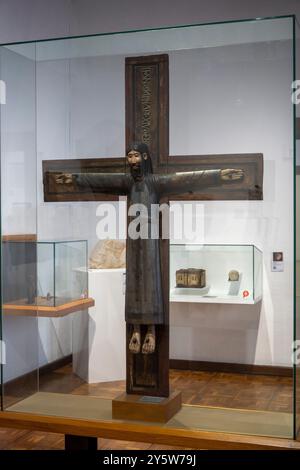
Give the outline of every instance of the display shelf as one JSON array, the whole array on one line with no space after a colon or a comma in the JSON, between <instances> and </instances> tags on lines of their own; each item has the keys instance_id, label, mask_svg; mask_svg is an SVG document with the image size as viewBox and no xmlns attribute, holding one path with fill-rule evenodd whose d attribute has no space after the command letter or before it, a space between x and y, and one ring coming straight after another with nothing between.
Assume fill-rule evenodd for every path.
<instances>
[{"instance_id":1,"label":"display shelf","mask_svg":"<svg viewBox=\"0 0 300 470\"><path fill-rule=\"evenodd\" d=\"M220 294L213 294L203 295L195 293L189 294L185 294L176 292L176 289L172 289L170 293L170 302L174 303L178 302L189 303L200 303L223 304L239 304L252 305L256 304L262 300L262 296L255 299L242 299L238 297L234 296L227 295L227 296Z\"/></svg>"},{"instance_id":2,"label":"display shelf","mask_svg":"<svg viewBox=\"0 0 300 470\"><path fill-rule=\"evenodd\" d=\"M256 304L262 300L262 253L255 245L224 245L174 244L170 246L170 302L193 303L228 304L252 305ZM201 288L189 287L176 287L176 272L183 269L188 271L190 268L197 269L204 269L206 272L206 286ZM238 275L237 280L230 280L230 273L234 273Z\"/></svg>"},{"instance_id":3,"label":"display shelf","mask_svg":"<svg viewBox=\"0 0 300 470\"><path fill-rule=\"evenodd\" d=\"M68 302L55 307L49 305L39 306L35 305L13 304L3 304L3 313L5 314L19 316L27 316L50 317L62 317L75 312L89 309L95 305L94 299L90 298L85 298L74 301Z\"/></svg>"}]
</instances>

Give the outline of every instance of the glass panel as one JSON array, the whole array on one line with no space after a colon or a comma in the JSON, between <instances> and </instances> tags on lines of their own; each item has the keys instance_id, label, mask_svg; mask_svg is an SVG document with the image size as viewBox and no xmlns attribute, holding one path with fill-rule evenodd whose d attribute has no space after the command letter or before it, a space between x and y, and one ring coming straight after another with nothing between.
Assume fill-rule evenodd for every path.
<instances>
[{"instance_id":1,"label":"glass panel","mask_svg":"<svg viewBox=\"0 0 300 470\"><path fill-rule=\"evenodd\" d=\"M294 345L294 352L296 348L296 356L294 359L294 437L298 440L300 440L300 357L299 353L300 341L300 247L299 243L300 229L300 206L299 202L300 192L300 161L299 130L299 105L294 104L294 156L295 166L294 170L295 174L294 182L295 186L294 213L294 243L295 247L294 252L294 261L295 265L294 282L294 338L296 342ZM299 43L300 31L299 23L295 18L294 29L294 80L299 78L300 62L296 60L296 56L297 44Z\"/></svg>"},{"instance_id":2,"label":"glass panel","mask_svg":"<svg viewBox=\"0 0 300 470\"><path fill-rule=\"evenodd\" d=\"M182 368L188 363L217 372L212 363L229 372L250 364L259 372L263 364L274 374L268 385L273 392L279 366L285 366L287 372L292 370L291 353L293 322L293 202L294 196L293 173L293 105L286 91L291 89L293 78L293 22L283 20L278 29L284 24L290 33L276 42L266 40L270 31L267 26L264 39L227 43L228 33L226 26L218 32L224 41L221 47L194 48L188 51L176 51L176 65L170 74L170 155L181 155L180 161L174 158L168 161L168 175L174 174L173 204L178 208L173 212L172 243L191 245L187 254L181 246L179 255L171 245L170 298L170 363ZM289 437L293 435L293 389L291 376L282 378L283 389L270 400L260 387L258 376L252 376L248 388L242 382L245 377L235 375L236 385L228 385L229 375L219 375L220 387L214 379L207 388L190 399L189 404L220 407L224 409L255 409L264 415L265 423L271 419L270 412L282 417ZM251 245L251 255L246 264L252 277L250 287L243 285L240 293L249 292L249 302L227 303L227 297L217 296L207 303L205 290L200 295L200 290L176 288L176 270L189 268L206 269L208 294L219 277L227 287L229 270L243 271L242 282L245 277L245 268L237 265L234 251L215 256L215 266L209 267L204 256L196 245L200 243L206 251L208 245ZM243 169L249 153L263 154L263 200L255 200L255 182L246 194L239 191L245 182L227 180L224 170ZM272 261L274 252L283 252L282 270L275 271ZM187 200L203 198L201 202L193 203L194 215L185 205L185 201L177 201L179 194ZM182 173L188 171L196 172L181 187ZM202 170L214 170L216 174L208 172L201 177ZM249 433L251 417L245 417ZM197 163L197 155L203 155L203 162ZM228 386L228 395L224 394L224 386ZM208 281L211 272L214 282ZM176 267L173 258L178 259Z\"/></svg>"},{"instance_id":3,"label":"glass panel","mask_svg":"<svg viewBox=\"0 0 300 470\"><path fill-rule=\"evenodd\" d=\"M296 242L297 240L296 247L296 297L295 301L296 309L296 327L295 338L297 342L296 345L296 355L295 376L295 434L299 441L300 435L300 374L299 355L300 343L298 344L300 340L300 245L299 241L300 227L300 206L299 202L300 194L300 175L296 175Z\"/></svg>"},{"instance_id":4,"label":"glass panel","mask_svg":"<svg viewBox=\"0 0 300 470\"><path fill-rule=\"evenodd\" d=\"M61 305L76 300L82 299L88 297L87 259L87 243L84 241L79 241L77 242L65 242L55 243L54 247L55 257L55 306Z\"/></svg>"},{"instance_id":5,"label":"glass panel","mask_svg":"<svg viewBox=\"0 0 300 470\"><path fill-rule=\"evenodd\" d=\"M1 105L2 235L33 234L32 245L38 240L37 296L48 304L39 305L39 322L33 317L7 315L11 310L4 306L2 319L8 362L3 368L6 406L24 397L29 397L8 409L91 419L111 419L111 399L126 389L126 384L125 299L144 299L140 322L128 321L129 340L137 324L142 343L153 324L158 343L166 338L167 326L160 322L162 296L170 290L170 359L173 367L207 367L201 374L188 371L171 371L170 384L182 392L184 407L167 425L226 432L291 437L293 393L291 376L291 344L293 337L293 156L293 116L290 92L293 75L293 18L199 26L51 41L1 47L1 75L7 84L7 104ZM129 207L135 202L158 203L165 186L172 201L180 197L178 213L171 215L170 285L163 287L159 279L160 267L169 273L168 256L161 259L158 239L133 246L132 237L127 238L127 283L124 287L124 243L127 219L125 197ZM160 62L159 73L164 73L165 90L155 111L160 117L159 131L156 135L146 113L159 91L150 94L147 71L143 74L142 120L129 119L138 90L129 95L131 70L125 68L126 59L162 54L169 59ZM138 173L138 164L130 175L125 157L125 141L139 136L154 147L151 156L156 177L152 178L149 160L145 163L152 183L145 189ZM169 357L157 372L157 362L142 349L131 362L142 374L134 376L129 386L155 391L157 374L168 370ZM12 251L13 239L3 240L2 274L8 283L10 278L6 271L17 257ZM22 394L18 398L7 388L11 381L24 375L35 377L35 387L18 387ZM18 275L34 267L37 261L26 254L29 246L21 238L22 258ZM29 298L30 285L21 282L19 290L17 276L10 302ZM273 252L283 252L283 270L274 272L272 262ZM275 376L232 374L233 370L262 372L261 365ZM262 195L262 173L257 154L264 156L264 178ZM179 176L182 172L200 172L204 169L215 171L210 173ZM163 140L163 153L153 143L157 135ZM87 295L95 300L95 306L86 311ZM279 378L277 367L285 367L287 376ZM250 154L256 154L256 165L253 169ZM132 77L131 85L138 81L138 70ZM78 302L80 307L75 311L68 304ZM237 181L228 178L228 174L238 176ZM169 349L165 344L157 353ZM39 388L36 371L39 367Z\"/></svg>"},{"instance_id":6,"label":"glass panel","mask_svg":"<svg viewBox=\"0 0 300 470\"><path fill-rule=\"evenodd\" d=\"M2 48L0 52L2 89L6 91L1 96L1 219L2 241L1 277L3 286L2 299L2 335L5 351L5 363L2 367L3 403L4 408L36 392L38 388L38 330L36 306L37 279L36 270L36 218L37 202L36 173L37 169L36 152L36 131L35 44L28 44L23 47L24 55L12 49Z\"/></svg>"},{"instance_id":7,"label":"glass panel","mask_svg":"<svg viewBox=\"0 0 300 470\"><path fill-rule=\"evenodd\" d=\"M262 256L262 252L256 247L254 247L254 301L258 301L262 299L263 291L263 271Z\"/></svg>"},{"instance_id":8,"label":"glass panel","mask_svg":"<svg viewBox=\"0 0 300 470\"><path fill-rule=\"evenodd\" d=\"M38 262L37 266L38 276L38 305L42 306L43 305L55 306L55 282L54 259L54 244L50 243L43 243L37 242L37 250Z\"/></svg>"}]
</instances>

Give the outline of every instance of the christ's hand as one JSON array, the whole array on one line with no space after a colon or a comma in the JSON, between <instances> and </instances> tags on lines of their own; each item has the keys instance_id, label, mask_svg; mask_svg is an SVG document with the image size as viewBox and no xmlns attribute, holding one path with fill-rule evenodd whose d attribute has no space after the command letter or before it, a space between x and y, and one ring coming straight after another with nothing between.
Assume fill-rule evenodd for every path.
<instances>
[{"instance_id":1,"label":"christ's hand","mask_svg":"<svg viewBox=\"0 0 300 470\"><path fill-rule=\"evenodd\" d=\"M225 170L221 170L221 180L225 182L228 182L242 180L244 177L244 170L240 169L223 169Z\"/></svg>"},{"instance_id":2,"label":"christ's hand","mask_svg":"<svg viewBox=\"0 0 300 470\"><path fill-rule=\"evenodd\" d=\"M55 182L58 184L72 184L73 182L73 175L68 173L62 173L55 176Z\"/></svg>"}]
</instances>

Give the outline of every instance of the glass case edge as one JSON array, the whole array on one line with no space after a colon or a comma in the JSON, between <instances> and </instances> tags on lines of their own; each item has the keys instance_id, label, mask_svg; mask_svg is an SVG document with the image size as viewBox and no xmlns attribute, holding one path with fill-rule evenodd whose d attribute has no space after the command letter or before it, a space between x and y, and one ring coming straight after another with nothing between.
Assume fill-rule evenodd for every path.
<instances>
[{"instance_id":1,"label":"glass case edge","mask_svg":"<svg viewBox=\"0 0 300 470\"><path fill-rule=\"evenodd\" d=\"M132 33L145 32L176 29L197 27L206 26L229 24L263 21L285 19L291 18L295 23L296 14L290 14L288 15L271 16L252 18L248 18L236 20L232 20L211 22L204 23L186 24L182 24L171 26L166 26L147 28L128 30L115 31L111 32L98 33L83 35L66 36L33 40L12 42L4 43L0 43L0 47L16 45L25 44L36 43L49 42L63 40L105 36L121 34L128 34Z\"/></svg>"}]
</instances>

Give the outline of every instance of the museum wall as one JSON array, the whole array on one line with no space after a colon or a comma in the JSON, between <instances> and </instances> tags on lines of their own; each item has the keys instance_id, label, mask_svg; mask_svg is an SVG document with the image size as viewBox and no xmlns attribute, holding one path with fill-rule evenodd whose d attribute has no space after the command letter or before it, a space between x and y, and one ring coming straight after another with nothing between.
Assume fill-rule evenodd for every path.
<instances>
[{"instance_id":1,"label":"museum wall","mask_svg":"<svg viewBox=\"0 0 300 470\"><path fill-rule=\"evenodd\" d=\"M193 24L249 18L295 14L300 15L300 6L298 0L238 0L154 0L150 2L146 0L111 0L107 2L96 0L0 0L0 42L4 43L16 41L24 41L59 37L128 30L188 24Z\"/></svg>"},{"instance_id":2,"label":"museum wall","mask_svg":"<svg viewBox=\"0 0 300 470\"><path fill-rule=\"evenodd\" d=\"M0 0L0 43L35 40L40 39L82 35L157 27L225 21L296 14L300 23L300 4L299 0L238 0L151 0L112 0L105 2L94 0ZM300 59L299 54L300 48L298 43L297 52L297 75L300 76ZM300 115L300 107L298 107L298 115Z\"/></svg>"},{"instance_id":3,"label":"museum wall","mask_svg":"<svg viewBox=\"0 0 300 470\"><path fill-rule=\"evenodd\" d=\"M111 0L106 2L95 0L0 0L0 43L4 43L100 33L189 24L196 24L253 18L281 16L282 15L296 14L300 22L300 0L226 0L151 0ZM300 62L298 58L298 76L300 76ZM300 52L300 46L296 49Z\"/></svg>"}]
</instances>

